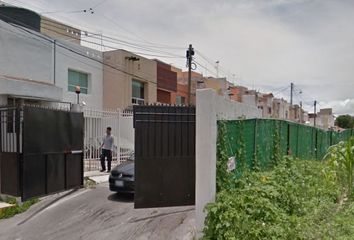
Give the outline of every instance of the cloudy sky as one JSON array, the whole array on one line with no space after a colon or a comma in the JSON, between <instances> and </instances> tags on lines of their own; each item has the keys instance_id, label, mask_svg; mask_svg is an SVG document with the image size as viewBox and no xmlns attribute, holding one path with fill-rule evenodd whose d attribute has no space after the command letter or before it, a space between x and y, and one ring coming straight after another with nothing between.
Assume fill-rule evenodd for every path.
<instances>
[{"instance_id":1,"label":"cloudy sky","mask_svg":"<svg viewBox=\"0 0 354 240\"><path fill-rule=\"evenodd\" d=\"M5 0L6 2L32 9L45 15L83 29L120 39L141 46L139 49L127 48L137 52L149 51L151 55L171 56L161 59L178 67L184 67L186 61L182 58L173 58L185 55L185 49L191 42L198 52L194 59L198 62L198 71L210 75L216 75L215 61L220 60L219 76L226 76L236 83L263 91L272 91L279 97L289 98L289 86L292 81L295 85L295 104L302 100L307 110L312 110L313 100L319 101L318 108L333 107L336 114L354 113L354 0L218 0L168 0L69 0ZM79 11L92 8L94 13ZM127 46L112 44L118 48L126 48Z\"/></svg>"}]
</instances>

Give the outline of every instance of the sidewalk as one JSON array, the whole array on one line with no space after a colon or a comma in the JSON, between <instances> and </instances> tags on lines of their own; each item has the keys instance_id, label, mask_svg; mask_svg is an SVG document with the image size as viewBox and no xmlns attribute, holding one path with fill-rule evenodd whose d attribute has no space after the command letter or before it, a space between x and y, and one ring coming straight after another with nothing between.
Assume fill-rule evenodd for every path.
<instances>
[{"instance_id":1,"label":"sidewalk","mask_svg":"<svg viewBox=\"0 0 354 240\"><path fill-rule=\"evenodd\" d=\"M2 202L0 199L0 221L2 217L3 219L3 214L6 209L11 208L15 206L14 204L10 204L5 202Z\"/></svg>"},{"instance_id":2,"label":"sidewalk","mask_svg":"<svg viewBox=\"0 0 354 240\"><path fill-rule=\"evenodd\" d=\"M89 172L84 172L84 177L87 177L92 180L99 184L100 183L108 182L109 176L110 173L97 171L87 171Z\"/></svg>"},{"instance_id":3,"label":"sidewalk","mask_svg":"<svg viewBox=\"0 0 354 240\"><path fill-rule=\"evenodd\" d=\"M14 205L3 202L0 201L0 211L3 209L5 209L9 207L14 206Z\"/></svg>"}]
</instances>

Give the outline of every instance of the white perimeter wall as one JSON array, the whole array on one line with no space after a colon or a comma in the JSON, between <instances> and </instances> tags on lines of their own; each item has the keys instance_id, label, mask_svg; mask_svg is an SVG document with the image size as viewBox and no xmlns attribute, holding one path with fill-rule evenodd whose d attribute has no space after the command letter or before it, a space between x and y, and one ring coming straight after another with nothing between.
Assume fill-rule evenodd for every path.
<instances>
[{"instance_id":1,"label":"white perimeter wall","mask_svg":"<svg viewBox=\"0 0 354 240\"><path fill-rule=\"evenodd\" d=\"M204 220L206 215L203 211L206 204L215 201L216 187L216 154L217 132L217 120L235 120L242 117L249 118L257 118L262 116L261 112L257 107L233 101L217 95L213 89L202 89L197 91L196 106L196 220L198 235L200 238L204 225Z\"/></svg>"}]
</instances>

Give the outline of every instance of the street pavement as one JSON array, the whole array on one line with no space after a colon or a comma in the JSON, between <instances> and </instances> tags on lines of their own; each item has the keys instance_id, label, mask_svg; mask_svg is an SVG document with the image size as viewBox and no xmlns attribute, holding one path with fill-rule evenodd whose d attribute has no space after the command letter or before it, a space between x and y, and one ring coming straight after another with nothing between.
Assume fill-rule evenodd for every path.
<instances>
[{"instance_id":1,"label":"street pavement","mask_svg":"<svg viewBox=\"0 0 354 240\"><path fill-rule=\"evenodd\" d=\"M107 182L98 185L93 189L85 189L75 190L53 195L45 198L40 202L30 208L27 212L17 215L10 219L0 220L0 240L70 240L83 239L94 240L107 239L118 240L122 239L127 240L138 240L151 239L155 240L178 239L186 240L193 239L195 222L194 215L195 215L194 206L183 207L141 209L133 209L133 197L130 195L120 195L109 191Z\"/></svg>"}]
</instances>

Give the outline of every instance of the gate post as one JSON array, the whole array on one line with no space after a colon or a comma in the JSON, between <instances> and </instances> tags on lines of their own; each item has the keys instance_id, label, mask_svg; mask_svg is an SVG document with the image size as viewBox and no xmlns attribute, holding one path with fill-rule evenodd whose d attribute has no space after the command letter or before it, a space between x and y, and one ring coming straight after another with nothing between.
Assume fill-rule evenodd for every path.
<instances>
[{"instance_id":1,"label":"gate post","mask_svg":"<svg viewBox=\"0 0 354 240\"><path fill-rule=\"evenodd\" d=\"M202 91L197 91L196 106L196 203L196 216L197 236L200 237L204 226L204 220L206 216L205 212L203 211L206 204L210 203L215 201L216 189L216 162L217 124L217 119L215 105L215 93L212 91Z\"/></svg>"}]
</instances>

